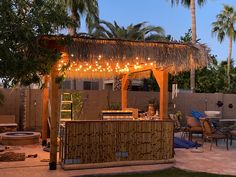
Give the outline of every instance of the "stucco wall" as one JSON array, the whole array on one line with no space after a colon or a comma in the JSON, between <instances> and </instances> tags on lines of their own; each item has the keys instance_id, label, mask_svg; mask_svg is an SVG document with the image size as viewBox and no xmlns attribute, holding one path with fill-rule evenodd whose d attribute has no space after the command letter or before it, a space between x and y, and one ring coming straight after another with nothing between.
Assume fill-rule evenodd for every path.
<instances>
[{"instance_id":1,"label":"stucco wall","mask_svg":"<svg viewBox=\"0 0 236 177\"><path fill-rule=\"evenodd\" d=\"M20 119L25 118L25 123L24 128L28 130L41 130L42 103L42 90L27 89L22 92L22 89L1 89L1 90L5 97L5 104L2 106L0 106L0 115L4 115L4 114L16 116L16 121L19 125ZM169 95L169 111L180 110L185 115L191 114L191 110L205 111L203 110L217 110L222 111L223 118L236 118L236 94L228 94L216 93L212 94L196 93L193 94L189 93L179 93L177 97L173 101ZM86 120L95 120L100 118L101 110L108 109L108 104L120 104L120 91L114 91L102 90L100 91L79 91L82 93L84 105L83 106L83 110L81 114L81 119ZM148 103L151 99L155 98L159 100L159 92L148 92L128 91L128 107L138 108L144 111L148 110L147 109ZM217 101L222 101L224 105L221 107L216 106ZM229 104L233 104L233 108L228 107ZM173 103L177 104L175 110L173 105ZM25 101L24 106L21 106L23 101Z\"/></svg>"}]
</instances>

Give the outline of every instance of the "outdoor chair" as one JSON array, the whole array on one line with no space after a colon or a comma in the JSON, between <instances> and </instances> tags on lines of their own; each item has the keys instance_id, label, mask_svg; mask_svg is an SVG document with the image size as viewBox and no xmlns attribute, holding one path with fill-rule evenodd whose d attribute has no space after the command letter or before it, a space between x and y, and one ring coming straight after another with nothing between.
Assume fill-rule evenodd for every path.
<instances>
[{"instance_id":1,"label":"outdoor chair","mask_svg":"<svg viewBox=\"0 0 236 177\"><path fill-rule=\"evenodd\" d=\"M231 130L230 133L230 145L232 145L233 136L234 137L236 137L236 130Z\"/></svg>"},{"instance_id":2,"label":"outdoor chair","mask_svg":"<svg viewBox=\"0 0 236 177\"><path fill-rule=\"evenodd\" d=\"M214 140L216 144L217 147L218 143L217 145L217 140L223 139L225 141L226 139L226 147L228 151L228 134L214 128L213 127L211 121L209 119L203 118L205 119L201 119L201 125L203 130L203 134L204 142L207 140L211 141L210 150L212 150L212 145Z\"/></svg>"},{"instance_id":3,"label":"outdoor chair","mask_svg":"<svg viewBox=\"0 0 236 177\"><path fill-rule=\"evenodd\" d=\"M169 118L174 122L174 132L176 133L180 132L182 134L180 135L182 139L183 137L184 139L186 132L188 132L188 130L187 126L181 124L181 123L178 118L175 114L169 114Z\"/></svg>"},{"instance_id":4,"label":"outdoor chair","mask_svg":"<svg viewBox=\"0 0 236 177\"><path fill-rule=\"evenodd\" d=\"M202 127L200 122L197 121L194 117L190 116L186 116L187 126L188 126L189 140L193 141L192 140L193 134L201 134L202 136L203 132Z\"/></svg>"}]
</instances>

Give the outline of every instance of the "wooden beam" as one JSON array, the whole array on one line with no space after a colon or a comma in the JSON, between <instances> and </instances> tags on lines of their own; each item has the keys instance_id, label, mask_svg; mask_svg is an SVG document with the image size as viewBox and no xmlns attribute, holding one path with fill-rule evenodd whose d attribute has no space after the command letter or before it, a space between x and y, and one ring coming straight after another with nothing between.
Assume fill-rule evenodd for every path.
<instances>
[{"instance_id":1,"label":"wooden beam","mask_svg":"<svg viewBox=\"0 0 236 177\"><path fill-rule=\"evenodd\" d=\"M122 79L121 94L121 98L122 110L126 109L127 107L127 95L128 81L128 74L124 74L126 75L123 75Z\"/></svg>"},{"instance_id":2,"label":"wooden beam","mask_svg":"<svg viewBox=\"0 0 236 177\"><path fill-rule=\"evenodd\" d=\"M153 67L152 71L159 86L160 90L160 108L159 112L160 116L160 119L167 119L168 117L168 70L166 69L161 70L155 69Z\"/></svg>"},{"instance_id":3,"label":"wooden beam","mask_svg":"<svg viewBox=\"0 0 236 177\"><path fill-rule=\"evenodd\" d=\"M42 145L45 146L47 145L48 124L47 121L48 123L49 112L48 108L49 92L49 76L47 75L45 76L44 77L44 83L45 87L43 88L42 95L43 102L42 113Z\"/></svg>"},{"instance_id":4,"label":"wooden beam","mask_svg":"<svg viewBox=\"0 0 236 177\"><path fill-rule=\"evenodd\" d=\"M56 170L57 166L57 145L58 127L58 95L59 87L57 83L56 82L56 78L58 75L57 65L55 64L52 69L51 74L51 88L50 92L51 104L51 122L50 141L50 158L49 169L52 170Z\"/></svg>"}]
</instances>

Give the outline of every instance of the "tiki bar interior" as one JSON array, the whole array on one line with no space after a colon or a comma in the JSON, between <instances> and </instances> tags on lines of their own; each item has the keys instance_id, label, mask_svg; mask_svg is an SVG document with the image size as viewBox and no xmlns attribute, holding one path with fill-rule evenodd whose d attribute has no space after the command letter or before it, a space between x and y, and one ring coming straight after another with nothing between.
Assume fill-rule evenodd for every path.
<instances>
[{"instance_id":1,"label":"tiki bar interior","mask_svg":"<svg viewBox=\"0 0 236 177\"><path fill-rule=\"evenodd\" d=\"M133 41L114 39L99 39L88 37L72 37L70 44L60 43L67 38L64 36L42 36L40 39L46 47L62 52L61 58L55 65L52 70L50 77L45 76L45 83L50 82L50 89L44 88L44 121L42 138L44 139L45 135L48 114L47 105L50 97L51 109L50 128L50 140L51 144L49 169L55 169L57 162L57 142L58 132L60 131L60 161L63 168L68 169L78 169L98 167L117 166L136 164L166 163L173 162L173 124L168 118L168 73L175 74L181 72L206 66L209 60L209 51L206 46L199 44L194 45L190 43ZM101 110L103 120L66 121L61 127L59 131L58 128L60 123L58 118L59 102L59 89L58 85L55 81L56 77L60 75L62 70L67 78L108 78L121 77L121 104L122 110L113 111L109 110ZM152 71L161 91L157 92L160 104L158 114L149 111L150 115L140 115L137 109L133 108L127 108L127 93L128 81L133 78L149 77Z\"/></svg>"}]
</instances>

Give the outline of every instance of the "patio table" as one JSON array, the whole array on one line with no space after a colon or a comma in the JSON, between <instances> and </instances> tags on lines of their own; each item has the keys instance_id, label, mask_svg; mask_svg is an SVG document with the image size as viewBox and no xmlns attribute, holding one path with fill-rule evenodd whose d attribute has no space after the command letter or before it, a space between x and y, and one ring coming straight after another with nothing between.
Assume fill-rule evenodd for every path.
<instances>
[{"instance_id":1,"label":"patio table","mask_svg":"<svg viewBox=\"0 0 236 177\"><path fill-rule=\"evenodd\" d=\"M236 119L232 118L228 118L230 119L220 119L220 122L223 123L230 123L230 127L235 126L236 126Z\"/></svg>"},{"instance_id":2,"label":"patio table","mask_svg":"<svg viewBox=\"0 0 236 177\"><path fill-rule=\"evenodd\" d=\"M236 122L236 119L220 119L220 122Z\"/></svg>"}]
</instances>

